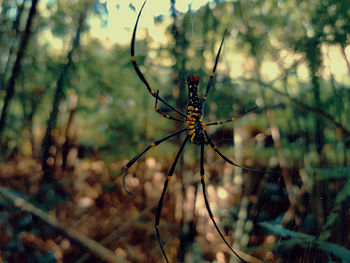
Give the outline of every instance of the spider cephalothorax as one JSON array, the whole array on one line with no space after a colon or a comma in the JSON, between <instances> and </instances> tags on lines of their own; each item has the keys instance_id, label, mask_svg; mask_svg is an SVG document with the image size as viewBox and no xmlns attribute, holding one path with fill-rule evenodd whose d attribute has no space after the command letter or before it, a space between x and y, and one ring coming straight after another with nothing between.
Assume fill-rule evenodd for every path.
<instances>
[{"instance_id":1,"label":"spider cephalothorax","mask_svg":"<svg viewBox=\"0 0 350 263\"><path fill-rule=\"evenodd\" d=\"M213 69L208 81L205 93L202 100L199 99L197 90L200 78L196 75L191 75L187 77L189 97L186 114L172 106L163 98L159 94L159 90L153 91L138 66L134 56L135 50L135 41L137 25L143 8L145 4L144 3L138 15L133 32L131 43L131 61L136 72L141 81L143 82L151 96L155 97L155 111L165 118L187 124L186 127L155 141L146 147L145 149L126 164L123 170L123 187L128 194L132 194L126 189L125 179L127 174L127 170L142 156L150 149L169 139L186 131L187 134L178 152L165 180L163 190L157 208L155 223L155 229L158 242L166 262L169 262L160 237L159 224L164 198L168 185L174 173L177 162L186 145L189 140L193 143L201 146L200 157L200 170L202 190L205 203L209 216L215 228L220 236L232 253L234 253L241 262L246 262L229 244L221 232L213 216L206 193L204 165L204 147L209 144L211 149L217 153L224 161L234 166L239 167L244 170L256 173L267 173L259 171L236 164L220 152L211 140L205 129L206 126L217 125L221 125L225 123L231 122L243 116L256 108L256 106L247 111L242 113L237 116L224 121L218 121L207 123L203 123L205 108L207 97L213 81L220 54L226 33L224 33L215 61ZM171 115L163 113L157 106L158 100L182 117L174 117Z\"/></svg>"},{"instance_id":2,"label":"spider cephalothorax","mask_svg":"<svg viewBox=\"0 0 350 263\"><path fill-rule=\"evenodd\" d=\"M192 143L200 145L205 139L204 133L205 131L205 125L202 123L203 119L201 115L202 113L202 106L198 96L197 88L199 83L200 77L196 75L189 75L187 78L189 97L187 108L187 115L186 122L188 125L188 134Z\"/></svg>"}]
</instances>

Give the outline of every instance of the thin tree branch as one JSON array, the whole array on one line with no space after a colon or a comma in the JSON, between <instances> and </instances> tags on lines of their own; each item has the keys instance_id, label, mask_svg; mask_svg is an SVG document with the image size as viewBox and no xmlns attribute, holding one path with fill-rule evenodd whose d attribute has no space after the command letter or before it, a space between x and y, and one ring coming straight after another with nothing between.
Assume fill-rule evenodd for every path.
<instances>
[{"instance_id":1,"label":"thin tree branch","mask_svg":"<svg viewBox=\"0 0 350 263\"><path fill-rule=\"evenodd\" d=\"M345 127L338 121L337 121L335 117L324 111L323 109L311 106L308 105L302 102L297 99L292 97L286 93L282 92L275 88L273 86L263 82L260 82L267 88L268 88L278 94L289 99L289 100L295 104L300 107L319 114L324 117L342 131L345 135L350 136L350 130Z\"/></svg>"},{"instance_id":2,"label":"thin tree branch","mask_svg":"<svg viewBox=\"0 0 350 263\"><path fill-rule=\"evenodd\" d=\"M0 187L0 194L7 199L12 201L14 206L34 215L54 228L62 232L69 238L77 242L88 249L97 256L104 260L108 262L117 263L127 263L129 262L119 257L111 251L97 242L87 237L81 233L74 229L64 225L61 223L53 216L36 207L35 206L18 195L15 194L13 190L4 187Z\"/></svg>"},{"instance_id":3,"label":"thin tree branch","mask_svg":"<svg viewBox=\"0 0 350 263\"><path fill-rule=\"evenodd\" d=\"M273 83L279 79L281 77L277 77L276 79L268 83L263 82L265 81L260 80L241 78L240 79L240 80L245 81L258 81L259 83L260 84L278 94L279 95L289 99L292 102L301 108L303 108L319 114L324 117L329 121L333 123L336 127L340 129L345 135L350 136L350 130L342 125L342 123L338 121L335 117L324 111L323 109L311 106L308 105L302 102L297 99L292 97L287 93L281 91L274 87L273 87L272 83Z\"/></svg>"},{"instance_id":4,"label":"thin tree branch","mask_svg":"<svg viewBox=\"0 0 350 263\"><path fill-rule=\"evenodd\" d=\"M123 232L127 231L138 222L142 219L145 214L151 211L156 208L156 205L153 205L139 212L139 216L136 218L123 225L111 233L99 242L103 245L108 245L123 234ZM89 258L91 253L89 252L84 253L80 258L75 261L75 263L80 263L87 262Z\"/></svg>"}]
</instances>

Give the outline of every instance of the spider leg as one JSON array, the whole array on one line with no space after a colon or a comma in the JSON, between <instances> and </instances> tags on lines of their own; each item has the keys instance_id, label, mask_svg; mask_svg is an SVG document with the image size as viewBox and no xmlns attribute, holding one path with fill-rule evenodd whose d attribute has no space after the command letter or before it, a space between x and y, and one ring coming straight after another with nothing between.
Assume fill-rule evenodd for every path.
<instances>
[{"instance_id":1,"label":"spider leg","mask_svg":"<svg viewBox=\"0 0 350 263\"><path fill-rule=\"evenodd\" d=\"M157 98L170 108L178 113L184 117L186 117L186 114L185 114L169 104L161 97L156 94L151 88L149 84L139 68L135 60L134 53L135 55L135 46L136 32L140 16L146 1L145 1L142 6L137 17L137 18L133 32L132 36L130 52L131 52L131 60L134 68L137 74L140 79L145 85L148 91L153 97Z\"/></svg>"},{"instance_id":2,"label":"spider leg","mask_svg":"<svg viewBox=\"0 0 350 263\"><path fill-rule=\"evenodd\" d=\"M221 51L224 41L225 37L227 33L227 29L225 29L223 37L218 51L214 65L213 70L210 76L209 81L208 81L206 90L205 94L203 98L202 107L202 116L204 116L205 112L205 108L206 104L207 96L213 81L213 79L215 75L216 70L220 55Z\"/></svg>"},{"instance_id":3,"label":"spider leg","mask_svg":"<svg viewBox=\"0 0 350 263\"><path fill-rule=\"evenodd\" d=\"M165 118L177 121L184 122L186 121L184 120L183 120L173 117L170 115L164 113L159 110L157 106L158 98L159 90L157 90L156 95L157 95L156 97L155 106L154 110L158 113Z\"/></svg>"},{"instance_id":4,"label":"spider leg","mask_svg":"<svg viewBox=\"0 0 350 263\"><path fill-rule=\"evenodd\" d=\"M243 260L231 247L227 241L224 237L217 224L215 220L209 204L209 202L206 193L206 188L204 178L205 180L204 161L204 140L201 145L200 165L200 169L201 179L202 189L205 203L209 216L213 223L216 229L220 236L227 246L239 260L244 263L247 263L247 261Z\"/></svg>"},{"instance_id":5,"label":"spider leg","mask_svg":"<svg viewBox=\"0 0 350 263\"><path fill-rule=\"evenodd\" d=\"M164 198L168 185L168 184L172 177L178 160L187 142L188 142L189 136L186 136L186 137L181 146L177 154L166 179L164 183L163 191L162 192L157 209L156 217L155 222L155 228L159 245L167 263L169 263L168 259L165 252L163 244L160 238L159 228L159 224L162 207Z\"/></svg>"},{"instance_id":6,"label":"spider leg","mask_svg":"<svg viewBox=\"0 0 350 263\"><path fill-rule=\"evenodd\" d=\"M204 124L207 126L214 125L220 125L225 123L230 122L242 117L248 113L256 109L258 107L256 106L252 108L247 111L242 113L237 116L227 120L223 121L220 121L209 123Z\"/></svg>"},{"instance_id":7,"label":"spider leg","mask_svg":"<svg viewBox=\"0 0 350 263\"><path fill-rule=\"evenodd\" d=\"M225 161L230 164L234 166L238 167L246 171L253 172L251 173L264 174L272 173L275 174L279 174L279 172L277 171L261 171L246 167L240 165L235 163L228 158L219 151L213 143L210 138L206 131L205 134L205 135L209 144L213 150L221 156L224 160Z\"/></svg>"},{"instance_id":8,"label":"spider leg","mask_svg":"<svg viewBox=\"0 0 350 263\"><path fill-rule=\"evenodd\" d=\"M143 155L150 149L156 146L172 137L181 133L186 130L187 130L187 128L183 128L183 129L177 131L163 138L156 141L155 141L149 145L140 153L127 163L123 169L123 187L125 191L129 194L132 194L132 192L129 192L126 187L125 181L127 170Z\"/></svg>"}]
</instances>

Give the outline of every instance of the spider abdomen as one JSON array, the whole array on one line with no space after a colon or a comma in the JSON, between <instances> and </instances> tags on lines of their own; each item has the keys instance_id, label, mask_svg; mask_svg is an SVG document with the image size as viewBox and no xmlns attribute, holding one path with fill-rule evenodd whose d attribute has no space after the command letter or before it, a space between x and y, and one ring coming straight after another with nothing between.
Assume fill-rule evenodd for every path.
<instances>
[{"instance_id":1,"label":"spider abdomen","mask_svg":"<svg viewBox=\"0 0 350 263\"><path fill-rule=\"evenodd\" d=\"M194 128L188 130L188 134L190 135L190 139L192 143L199 145L201 145L204 140L205 142L204 129L204 128L201 122L197 122L194 126Z\"/></svg>"},{"instance_id":2,"label":"spider abdomen","mask_svg":"<svg viewBox=\"0 0 350 263\"><path fill-rule=\"evenodd\" d=\"M194 144L201 144L203 141L205 137L204 136L204 127L202 123L203 118L202 120L200 113L191 112L187 115L187 119L186 123L188 124L188 135L190 136L191 140Z\"/></svg>"},{"instance_id":3,"label":"spider abdomen","mask_svg":"<svg viewBox=\"0 0 350 263\"><path fill-rule=\"evenodd\" d=\"M188 125L188 134L192 143L200 145L205 139L204 132L204 126L202 123L203 119L201 115L202 105L198 97L197 90L198 85L200 78L196 75L189 75L187 78L189 94L189 99L187 107L187 118L186 122Z\"/></svg>"},{"instance_id":4,"label":"spider abdomen","mask_svg":"<svg viewBox=\"0 0 350 263\"><path fill-rule=\"evenodd\" d=\"M195 103L191 105L190 102L187 108L187 118L186 122L188 125L188 135L190 136L190 140L192 143L200 145L205 139L204 133L205 129L204 128L204 124L202 123L203 119L201 116L201 111L200 104Z\"/></svg>"}]
</instances>

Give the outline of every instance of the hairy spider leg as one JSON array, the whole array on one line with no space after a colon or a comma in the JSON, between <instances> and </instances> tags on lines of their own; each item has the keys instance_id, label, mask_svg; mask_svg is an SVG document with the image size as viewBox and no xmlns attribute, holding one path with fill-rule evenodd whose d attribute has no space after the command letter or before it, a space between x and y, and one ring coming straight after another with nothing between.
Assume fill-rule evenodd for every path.
<instances>
[{"instance_id":1,"label":"hairy spider leg","mask_svg":"<svg viewBox=\"0 0 350 263\"><path fill-rule=\"evenodd\" d=\"M256 106L252 108L247 111L244 112L235 117L232 118L224 121L218 121L210 123L206 123L205 125L207 126L214 125L222 125L222 124L230 122L242 117L248 113L256 109L257 108L259 107Z\"/></svg>"},{"instance_id":2,"label":"hairy spider leg","mask_svg":"<svg viewBox=\"0 0 350 263\"><path fill-rule=\"evenodd\" d=\"M203 98L202 105L202 117L204 117L205 113L205 109L207 97L209 91L213 81L214 75L215 77L216 70L220 55L224 41L225 37L227 33L227 29L225 29L223 37L217 54L213 69L208 82L205 94Z\"/></svg>"},{"instance_id":3,"label":"hairy spider leg","mask_svg":"<svg viewBox=\"0 0 350 263\"><path fill-rule=\"evenodd\" d=\"M157 108L158 98L159 90L157 90L156 95L157 95L156 97L154 110L158 113L165 118L177 121L184 122L185 122L185 120L179 119L172 116L164 113L160 111L158 107Z\"/></svg>"},{"instance_id":4,"label":"hairy spider leg","mask_svg":"<svg viewBox=\"0 0 350 263\"><path fill-rule=\"evenodd\" d=\"M135 44L136 32L140 16L146 1L145 1L142 6L140 11L139 12L134 28L131 42L131 46L130 50L131 54L131 60L134 68L137 74L140 79L145 85L148 91L153 97L157 98L167 106L178 113L184 117L186 117L186 114L185 114L169 104L161 97L156 94L151 88L149 84L139 68L135 60L134 53L135 55Z\"/></svg>"},{"instance_id":5,"label":"hairy spider leg","mask_svg":"<svg viewBox=\"0 0 350 263\"><path fill-rule=\"evenodd\" d=\"M258 174L269 174L267 173L279 174L279 172L277 171L261 171L250 168L243 166L237 164L232 161L220 152L213 143L210 138L206 131L205 134L205 135L209 144L213 150L221 156L224 160L225 161L230 164L234 166L238 167L246 171L247 171Z\"/></svg>"},{"instance_id":6,"label":"hairy spider leg","mask_svg":"<svg viewBox=\"0 0 350 263\"><path fill-rule=\"evenodd\" d=\"M201 145L200 164L200 171L202 188L205 204L210 218L212 221L214 225L214 226L222 239L230 250L231 251L235 254L234 255L244 263L248 263L248 262L242 259L232 248L224 237L217 224L215 220L209 204L209 202L206 193L205 179L204 162L204 143L203 141Z\"/></svg>"},{"instance_id":7,"label":"hairy spider leg","mask_svg":"<svg viewBox=\"0 0 350 263\"><path fill-rule=\"evenodd\" d=\"M125 191L129 194L131 194L133 193L127 190L125 181L127 170L143 155L150 149L156 146L172 137L177 135L187 130L189 128L184 128L182 129L177 131L163 138L156 141L155 141L149 145L140 153L127 163L123 169L123 187Z\"/></svg>"},{"instance_id":8,"label":"hairy spider leg","mask_svg":"<svg viewBox=\"0 0 350 263\"><path fill-rule=\"evenodd\" d=\"M157 209L156 217L155 222L155 228L159 245L167 263L169 263L163 244L160 238L159 228L159 224L162 207L164 198L168 185L168 184L172 177L178 160L187 142L188 142L189 136L186 136L177 154L166 179L164 183L163 191L162 192Z\"/></svg>"}]
</instances>

